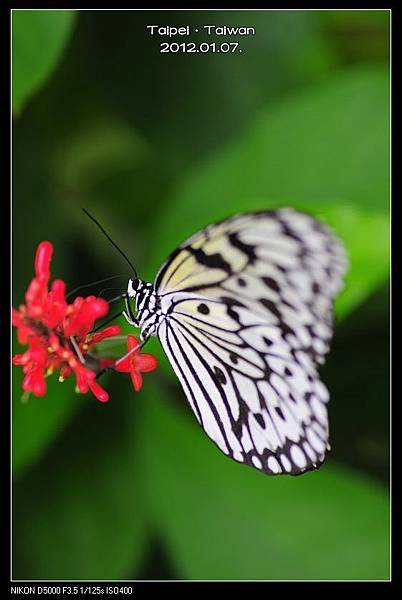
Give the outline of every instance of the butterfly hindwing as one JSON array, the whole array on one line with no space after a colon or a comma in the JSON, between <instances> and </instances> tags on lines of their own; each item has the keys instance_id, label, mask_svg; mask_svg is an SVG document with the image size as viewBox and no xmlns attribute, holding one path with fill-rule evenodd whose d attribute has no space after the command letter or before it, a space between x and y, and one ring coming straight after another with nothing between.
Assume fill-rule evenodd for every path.
<instances>
[{"instance_id":1,"label":"butterfly hindwing","mask_svg":"<svg viewBox=\"0 0 402 600\"><path fill-rule=\"evenodd\" d=\"M206 228L182 244L162 266L155 283L165 317L158 329L158 336L200 425L223 452L236 460L256 467L270 474L288 473L297 474L315 467L324 459L328 443L327 390L318 377L317 366L323 362L332 333L332 300L342 286L342 279L347 263L343 248L329 230L310 216L288 209L277 211L241 214Z\"/></svg>"}]
</instances>

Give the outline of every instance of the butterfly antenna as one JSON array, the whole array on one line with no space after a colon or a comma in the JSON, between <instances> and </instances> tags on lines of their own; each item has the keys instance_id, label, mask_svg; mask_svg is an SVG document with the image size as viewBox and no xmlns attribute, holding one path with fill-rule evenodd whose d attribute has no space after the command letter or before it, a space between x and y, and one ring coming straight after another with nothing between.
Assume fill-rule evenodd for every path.
<instances>
[{"instance_id":1,"label":"butterfly antenna","mask_svg":"<svg viewBox=\"0 0 402 600\"><path fill-rule=\"evenodd\" d=\"M67 299L82 289L88 288L110 280L125 277L125 278L128 276L124 275L115 275L113 276L107 277L93 282L85 283L87 284L82 284L76 287L67 294L66 297ZM121 289L119 288L113 288L116 289Z\"/></svg>"},{"instance_id":2,"label":"butterfly antenna","mask_svg":"<svg viewBox=\"0 0 402 600\"><path fill-rule=\"evenodd\" d=\"M105 321L93 329L90 333L93 334L107 325L111 322L119 317L123 314L121 310L120 311L116 313Z\"/></svg>"},{"instance_id":3,"label":"butterfly antenna","mask_svg":"<svg viewBox=\"0 0 402 600\"><path fill-rule=\"evenodd\" d=\"M138 278L137 271L128 257L122 250L113 240L100 223L84 208L82 208L83 212L93 221L105 236L126 261L129 265L134 273L135 277Z\"/></svg>"}]
</instances>

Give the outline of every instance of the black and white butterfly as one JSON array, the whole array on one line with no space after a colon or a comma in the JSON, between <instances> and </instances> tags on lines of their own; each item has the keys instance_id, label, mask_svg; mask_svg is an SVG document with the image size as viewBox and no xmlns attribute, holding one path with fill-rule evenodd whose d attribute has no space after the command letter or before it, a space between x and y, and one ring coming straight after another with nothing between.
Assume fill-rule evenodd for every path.
<instances>
[{"instance_id":1,"label":"black and white butterfly","mask_svg":"<svg viewBox=\"0 0 402 600\"><path fill-rule=\"evenodd\" d=\"M130 324L140 328L142 340L157 335L200 425L221 451L233 459L271 474L299 474L317 467L323 462L328 448L327 388L320 380L318 370L329 348L333 322L332 309L333 300L342 287L342 278L347 268L347 259L343 247L327 227L308 215L291 209L281 209L273 211L242 213L207 227L181 244L162 265L153 284L134 278L129 280L124 315Z\"/></svg>"}]
</instances>

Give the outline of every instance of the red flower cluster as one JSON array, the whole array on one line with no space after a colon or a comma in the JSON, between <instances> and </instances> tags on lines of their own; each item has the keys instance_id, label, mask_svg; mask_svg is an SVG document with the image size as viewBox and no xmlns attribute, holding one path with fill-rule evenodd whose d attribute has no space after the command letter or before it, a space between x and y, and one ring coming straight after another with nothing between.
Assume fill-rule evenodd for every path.
<instances>
[{"instance_id":1,"label":"red flower cluster","mask_svg":"<svg viewBox=\"0 0 402 600\"><path fill-rule=\"evenodd\" d=\"M122 372L130 372L134 388L138 391L142 386L141 372L153 371L157 366L157 359L149 354L140 355L140 346L134 336L128 336L128 354L115 364L113 359L99 358L91 352L93 346L103 340L121 334L120 326L110 326L96 333L90 334L97 320L106 316L109 310L109 306L106 300L94 296L76 297L72 304L68 304L65 296L66 286L62 279L54 280L49 291L50 266L53 250L52 243L44 241L37 248L35 259L35 276L29 285L25 296L26 304L20 306L18 311L12 308L12 324L17 328L18 341L29 346L25 353L14 356L12 364L22 366L25 375L22 386L24 391L42 397L46 392L46 376L52 374L56 369L60 371L60 381L71 375L75 376L78 391L82 393L92 392L99 401L106 402L109 398L108 393L95 381L96 375L106 367L113 367Z\"/></svg>"}]
</instances>

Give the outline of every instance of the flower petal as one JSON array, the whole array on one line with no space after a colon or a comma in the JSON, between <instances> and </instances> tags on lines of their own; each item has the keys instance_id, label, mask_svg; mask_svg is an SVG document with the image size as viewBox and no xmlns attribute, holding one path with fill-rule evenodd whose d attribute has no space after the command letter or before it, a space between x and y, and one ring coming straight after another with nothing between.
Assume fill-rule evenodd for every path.
<instances>
[{"instance_id":1,"label":"flower petal","mask_svg":"<svg viewBox=\"0 0 402 600\"><path fill-rule=\"evenodd\" d=\"M119 372L130 372L132 368L130 357L128 357L116 364L115 362L115 370Z\"/></svg>"},{"instance_id":2,"label":"flower petal","mask_svg":"<svg viewBox=\"0 0 402 600\"><path fill-rule=\"evenodd\" d=\"M99 384L94 381L89 381L88 384L90 389L96 398L101 402L107 402L109 399L109 395Z\"/></svg>"},{"instance_id":3,"label":"flower petal","mask_svg":"<svg viewBox=\"0 0 402 600\"><path fill-rule=\"evenodd\" d=\"M158 365L158 360L153 354L146 353L136 355L136 364L139 371L144 372L150 372L156 369Z\"/></svg>"},{"instance_id":4,"label":"flower petal","mask_svg":"<svg viewBox=\"0 0 402 600\"><path fill-rule=\"evenodd\" d=\"M73 310L64 323L64 334L66 337L75 336L86 336L93 328L96 320L103 317L108 313L109 307L108 303L103 298L97 298L93 296L85 298L76 299L73 304Z\"/></svg>"},{"instance_id":5,"label":"flower petal","mask_svg":"<svg viewBox=\"0 0 402 600\"><path fill-rule=\"evenodd\" d=\"M134 350L134 348L140 349L140 344L138 340L135 336L131 335L128 335L127 338L127 347L128 351L130 351Z\"/></svg>"},{"instance_id":6,"label":"flower petal","mask_svg":"<svg viewBox=\"0 0 402 600\"><path fill-rule=\"evenodd\" d=\"M26 392L32 392L35 396L40 397L45 395L47 388L43 370L39 368L35 368L25 375L22 385L23 390Z\"/></svg>"},{"instance_id":7,"label":"flower petal","mask_svg":"<svg viewBox=\"0 0 402 600\"><path fill-rule=\"evenodd\" d=\"M42 283L42 281L46 283L46 285L49 280L50 276L50 264L53 252L53 248L52 244L48 241L42 241L38 246L36 251L35 258L35 270L36 276Z\"/></svg>"},{"instance_id":8,"label":"flower petal","mask_svg":"<svg viewBox=\"0 0 402 600\"><path fill-rule=\"evenodd\" d=\"M90 342L93 343L98 343L103 340L120 334L122 329L118 326L114 325L115 326L110 326L96 333L91 337Z\"/></svg>"},{"instance_id":9,"label":"flower petal","mask_svg":"<svg viewBox=\"0 0 402 600\"><path fill-rule=\"evenodd\" d=\"M130 373L131 380L134 388L137 392L141 390L143 382L143 379L141 373L137 371L131 370Z\"/></svg>"}]
</instances>

